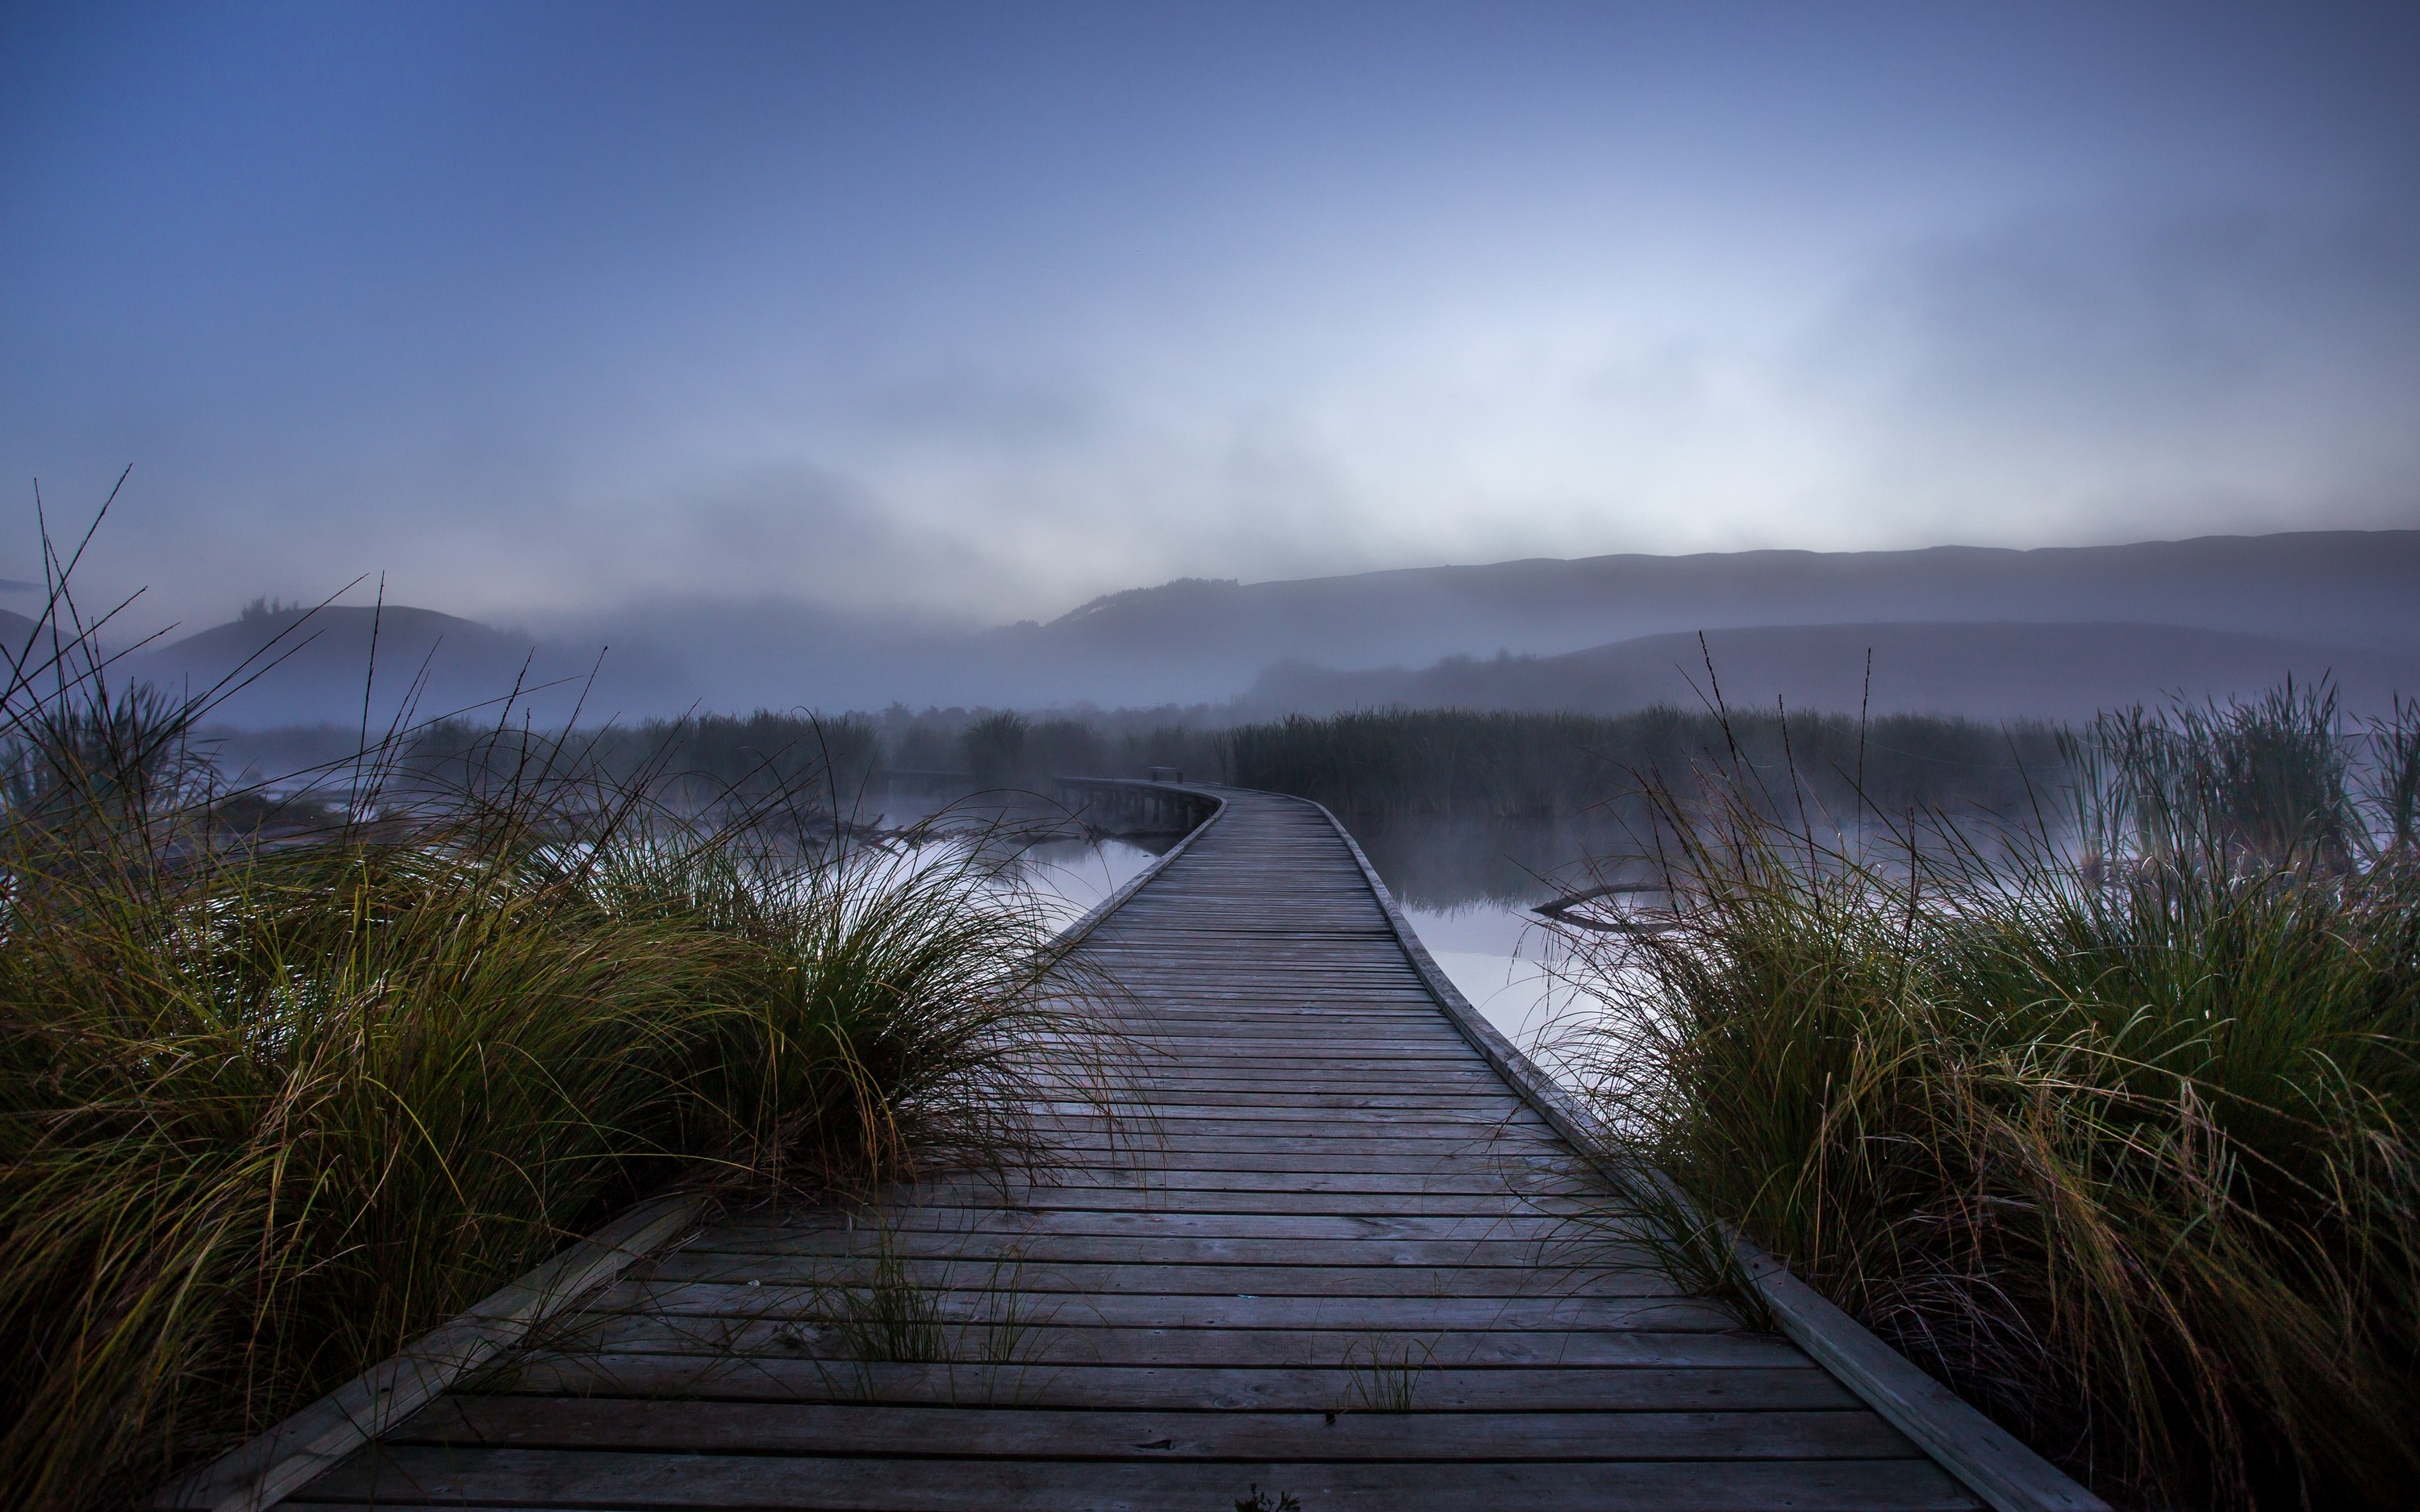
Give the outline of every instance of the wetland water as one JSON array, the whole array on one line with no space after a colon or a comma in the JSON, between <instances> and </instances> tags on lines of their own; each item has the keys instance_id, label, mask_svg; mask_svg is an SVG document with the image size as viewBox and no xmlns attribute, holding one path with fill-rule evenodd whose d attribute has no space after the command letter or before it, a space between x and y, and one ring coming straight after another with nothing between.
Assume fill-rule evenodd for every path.
<instances>
[{"instance_id":1,"label":"wetland water","mask_svg":"<svg viewBox=\"0 0 2420 1512\"><path fill-rule=\"evenodd\" d=\"M1530 910L1598 880L1597 866L1632 849L1630 833L1617 822L1559 821L1529 823L1373 819L1348 820L1348 826L1403 907L1420 938L1457 988L1523 1051L1536 1052L1540 1040L1583 1017L1596 1005L1559 975L1562 958L1556 932ZM1537 1058L1551 1068L1556 1057L1549 1053Z\"/></svg>"}]
</instances>

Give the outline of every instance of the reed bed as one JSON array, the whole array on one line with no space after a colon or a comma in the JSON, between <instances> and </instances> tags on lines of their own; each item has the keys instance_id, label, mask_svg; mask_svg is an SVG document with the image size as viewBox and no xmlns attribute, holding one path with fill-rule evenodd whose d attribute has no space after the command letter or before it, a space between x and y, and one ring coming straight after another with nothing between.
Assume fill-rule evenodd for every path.
<instances>
[{"instance_id":1,"label":"reed bed","mask_svg":"<svg viewBox=\"0 0 2420 1512\"><path fill-rule=\"evenodd\" d=\"M2325 690L2289 688L2252 704L2118 714L2070 739L2065 789L2024 825L1988 833L1941 821L1875 833L1827 832L1736 766L1646 782L1657 822L1646 850L1671 892L1623 933L1573 932L1574 972L1615 1011L1570 1031L1565 1046L1624 1157L1668 1171L1706 1213L1769 1248L1853 1315L2116 1502L2153 1507L2404 1506L2420 1458L2420 865L2411 819L2419 729L2407 708L2368 733L2346 729ZM1672 1239L1675 1264L1703 1261L1703 1231Z\"/></svg>"},{"instance_id":2,"label":"reed bed","mask_svg":"<svg viewBox=\"0 0 2420 1512\"><path fill-rule=\"evenodd\" d=\"M1387 709L1237 726L1224 737L1229 781L1315 799L1342 816L1493 821L1604 817L1636 792L1635 771L1682 769L1712 758L1775 779L1796 770L1818 800L1848 805L1857 795L1894 812L1931 807L2014 811L2026 801L2025 769L2052 770L2059 760L2056 731L2048 725L2022 724L2004 730L1949 717L1895 716L1868 722L1835 715L1727 714L1659 706L1616 717L1475 712L1445 709Z\"/></svg>"},{"instance_id":3,"label":"reed bed","mask_svg":"<svg viewBox=\"0 0 2420 1512\"><path fill-rule=\"evenodd\" d=\"M377 771L352 770L318 831L251 829L184 741L197 709L107 690L98 660L74 671L30 649L53 675L48 691L20 671L0 753L0 1504L69 1510L127 1504L168 1473L245 1439L465 1306L651 1188L703 1181L732 1202L852 1188L937 1166L985 1166L1042 1157L1021 1111L1046 1095L1083 1094L1090 1020L1062 978L1044 987L1046 917L970 848L878 849L850 843L845 826L739 822L721 805L711 825L655 800L656 788L517 735L474 788L398 809Z\"/></svg>"}]
</instances>

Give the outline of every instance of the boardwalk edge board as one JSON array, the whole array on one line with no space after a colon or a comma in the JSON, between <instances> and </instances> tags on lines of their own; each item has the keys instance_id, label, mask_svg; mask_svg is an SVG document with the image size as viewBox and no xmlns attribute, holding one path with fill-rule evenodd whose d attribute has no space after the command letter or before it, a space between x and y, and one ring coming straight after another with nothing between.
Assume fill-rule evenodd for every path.
<instances>
[{"instance_id":1,"label":"boardwalk edge board","mask_svg":"<svg viewBox=\"0 0 2420 1512\"><path fill-rule=\"evenodd\" d=\"M1787 1336L1997 1512L2110 1512L2109 1505L1923 1371L1756 1245L1732 1236L1742 1269ZM1612 1148L1596 1118L1525 1055L1469 1002L1436 964L1359 845L1331 811L1306 799L1333 826L1356 860L1419 977L1453 1025L1537 1113L1619 1185L1633 1189L1642 1174L1604 1162L1596 1153Z\"/></svg>"},{"instance_id":2,"label":"boardwalk edge board","mask_svg":"<svg viewBox=\"0 0 2420 1512\"><path fill-rule=\"evenodd\" d=\"M702 1192L683 1190L642 1202L603 1228L495 1292L459 1316L246 1443L159 1490L150 1504L155 1508L207 1509L210 1512L254 1512L273 1505L339 1461L419 1412L460 1380L514 1345L568 1304L613 1279L696 1218L705 1199Z\"/></svg>"},{"instance_id":3,"label":"boardwalk edge board","mask_svg":"<svg viewBox=\"0 0 2420 1512\"><path fill-rule=\"evenodd\" d=\"M572 1303L606 1286L696 1219L706 1204L703 1191L678 1191L639 1203L605 1227L494 1292L460 1315L245 1443L157 1489L147 1504L162 1512L264 1512L356 1451L399 1427L467 1376L515 1345ZM1226 810L1225 800L1197 789L1137 783L1180 795L1206 810L1180 841L1042 947L1046 960L1063 956L1185 851Z\"/></svg>"},{"instance_id":4,"label":"boardwalk edge board","mask_svg":"<svg viewBox=\"0 0 2420 1512\"><path fill-rule=\"evenodd\" d=\"M1225 810L1227 803L1218 795L1189 788L1118 779L1098 779L1101 784L1156 789L1178 794L1207 808L1197 822L1172 848L1156 858L1134 876L1054 937L1045 949L1045 958L1062 958L1090 935L1106 919L1124 906L1136 893L1184 855Z\"/></svg>"}]
</instances>

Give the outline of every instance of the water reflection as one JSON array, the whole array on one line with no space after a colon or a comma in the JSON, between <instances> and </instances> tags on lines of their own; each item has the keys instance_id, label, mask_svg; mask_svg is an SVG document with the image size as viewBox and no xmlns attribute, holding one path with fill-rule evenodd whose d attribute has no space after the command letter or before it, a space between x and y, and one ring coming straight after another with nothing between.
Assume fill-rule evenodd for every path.
<instances>
[{"instance_id":1,"label":"water reflection","mask_svg":"<svg viewBox=\"0 0 2420 1512\"><path fill-rule=\"evenodd\" d=\"M965 794L894 790L866 827L914 853L973 854L997 888L1036 904L1053 930L1070 924L1133 878L1184 838L1180 833L1105 836L1084 806L1018 790Z\"/></svg>"},{"instance_id":2,"label":"water reflection","mask_svg":"<svg viewBox=\"0 0 2420 1512\"><path fill-rule=\"evenodd\" d=\"M1463 995L1516 1046L1536 1055L1591 1005L1562 976L1563 954L1557 936L1531 915L1495 903L1476 903L1448 911L1405 909L1409 921L1437 964Z\"/></svg>"},{"instance_id":3,"label":"water reflection","mask_svg":"<svg viewBox=\"0 0 2420 1512\"><path fill-rule=\"evenodd\" d=\"M1169 845L1154 837L1140 841L1064 839L1047 841L1025 847L1018 855L1015 875L1044 905L1055 929L1070 924L1142 872Z\"/></svg>"},{"instance_id":4,"label":"water reflection","mask_svg":"<svg viewBox=\"0 0 2420 1512\"><path fill-rule=\"evenodd\" d=\"M1544 823L1416 821L1362 816L1347 825L1404 908L1414 929L1455 986L1517 1046L1534 1053L1591 1004L1561 977L1562 954L1557 934L1529 910L1593 882L1604 860L1635 849L1632 833L1618 822L1579 820Z\"/></svg>"},{"instance_id":5,"label":"water reflection","mask_svg":"<svg viewBox=\"0 0 2420 1512\"><path fill-rule=\"evenodd\" d=\"M1581 883L1592 861L1634 851L1637 842L1628 827L1612 821L1574 820L1540 823L1404 820L1364 816L1349 820L1348 826L1400 903L1409 909L1440 914L1477 906L1516 910L1547 902Z\"/></svg>"}]
</instances>

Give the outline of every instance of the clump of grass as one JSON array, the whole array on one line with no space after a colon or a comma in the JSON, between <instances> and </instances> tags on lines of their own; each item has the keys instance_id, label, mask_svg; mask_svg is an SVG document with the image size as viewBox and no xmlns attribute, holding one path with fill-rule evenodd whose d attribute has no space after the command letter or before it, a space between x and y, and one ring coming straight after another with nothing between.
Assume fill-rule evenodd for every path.
<instances>
[{"instance_id":1,"label":"clump of grass","mask_svg":"<svg viewBox=\"0 0 2420 1512\"><path fill-rule=\"evenodd\" d=\"M951 1329L942 1310L940 1293L918 1283L905 1258L886 1242L865 1284L838 1290L826 1325L832 1330L846 1358L861 1363L942 1363L953 1358Z\"/></svg>"},{"instance_id":2,"label":"clump of grass","mask_svg":"<svg viewBox=\"0 0 2420 1512\"><path fill-rule=\"evenodd\" d=\"M179 1466L241 1441L466 1305L652 1186L706 1180L734 1196L892 1180L934 1165L987 1165L1039 1156L1019 1110L1064 1085L1088 1032L1079 1002L1042 980L1043 914L995 886L972 851L907 856L833 843L818 851L724 811L711 827L655 801L644 778L603 779L571 748L515 737L474 791L395 804L376 765L355 766L326 830L269 840L232 829L185 736L207 705L111 691L105 657L27 646L0 712L0 1502L70 1509L127 1501Z\"/></svg>"},{"instance_id":3,"label":"clump of grass","mask_svg":"<svg viewBox=\"0 0 2420 1512\"><path fill-rule=\"evenodd\" d=\"M877 1246L869 1265L818 1286L810 1321L792 1335L801 1345L859 1367L855 1385L871 1401L875 1382L863 1366L896 1363L973 1365L974 1400L988 1402L1004 1379L1003 1371L1022 1364L1038 1320L1021 1286L1022 1261L1015 1251L995 1257L980 1285L959 1286L945 1278L920 1278L913 1261L887 1228L877 1230ZM961 1381L952 1372L953 1397Z\"/></svg>"},{"instance_id":4,"label":"clump of grass","mask_svg":"<svg viewBox=\"0 0 2420 1512\"><path fill-rule=\"evenodd\" d=\"M1347 1409L1374 1413L1405 1413L1413 1411L1422 1382L1435 1368L1434 1340L1404 1340L1391 1346L1378 1337L1366 1337L1348 1344L1343 1361L1347 1373Z\"/></svg>"},{"instance_id":5,"label":"clump of grass","mask_svg":"<svg viewBox=\"0 0 2420 1512\"><path fill-rule=\"evenodd\" d=\"M2106 1493L2153 1506L2401 1505L2420 1468L2420 889L2397 804L2415 739L2407 717L2362 740L2343 726L2324 690L2290 689L2252 704L2109 717L2073 745L2075 820L1975 837L1942 821L1873 842L1774 818L1791 810L1733 771L1653 787L1670 903L1625 934L1575 933L1568 941L1590 988L1615 1007L1588 1031L1590 1089L1629 1158L1655 1165L1913 1358Z\"/></svg>"}]
</instances>

